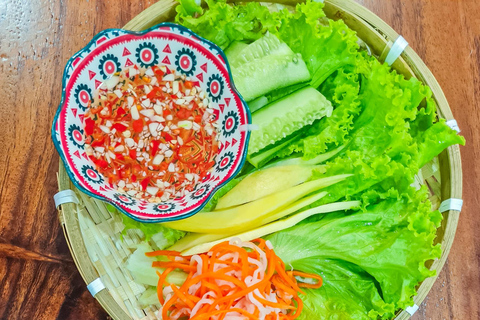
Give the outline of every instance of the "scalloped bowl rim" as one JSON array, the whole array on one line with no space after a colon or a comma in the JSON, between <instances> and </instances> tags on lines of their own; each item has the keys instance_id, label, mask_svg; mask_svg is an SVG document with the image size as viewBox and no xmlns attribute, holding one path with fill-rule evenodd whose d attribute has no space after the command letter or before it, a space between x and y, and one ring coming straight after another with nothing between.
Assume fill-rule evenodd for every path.
<instances>
[{"instance_id":1,"label":"scalloped bowl rim","mask_svg":"<svg viewBox=\"0 0 480 320\"><path fill-rule=\"evenodd\" d=\"M218 50L225 64L228 75L228 82L230 87L233 92L240 100L242 106L245 111L247 124L251 124L252 122L250 110L246 102L235 86L232 75L230 66L224 51L214 43L198 35L184 26L168 22L164 22L155 25L143 31L132 31L120 28L113 28L105 29L96 34L85 46L69 58L64 69L62 77L62 96L53 120L51 131L51 137L68 175L71 181L77 189L91 197L104 201L113 206L118 210L133 220L144 223L157 223L181 220L192 216L201 211L215 194L220 189L234 178L242 169L246 161L250 136L250 130L245 130L245 138L243 150L238 156L242 157L236 170L229 175L224 181L213 188L209 195L205 198L201 204L190 211L180 216L153 219L146 219L140 218L121 207L111 199L94 193L80 185L75 175L71 170L65 158L64 151L56 137L56 126L59 120L60 113L66 105L65 102L66 88L69 78L67 78L67 71L72 65L76 58L86 51L103 35L110 32L119 31L134 35L141 36L162 27L172 27L182 29L188 33L199 39L202 43L206 43ZM211 50L207 48L207 51L211 52Z\"/></svg>"}]
</instances>

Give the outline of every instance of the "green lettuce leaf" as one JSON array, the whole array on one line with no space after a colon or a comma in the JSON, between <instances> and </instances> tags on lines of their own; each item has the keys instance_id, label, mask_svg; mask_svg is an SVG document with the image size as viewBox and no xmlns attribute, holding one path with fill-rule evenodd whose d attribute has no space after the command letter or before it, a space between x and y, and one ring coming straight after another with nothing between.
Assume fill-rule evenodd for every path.
<instances>
[{"instance_id":1,"label":"green lettuce leaf","mask_svg":"<svg viewBox=\"0 0 480 320\"><path fill-rule=\"evenodd\" d=\"M123 214L121 214L122 220L125 226L122 231L122 235L126 235L128 230L132 229L136 229L141 231L145 236L145 241L150 241L154 247L158 250L162 250L171 246L180 239L185 236L186 232L181 231L165 227L161 224L157 223L142 223L134 220Z\"/></svg>"},{"instance_id":2,"label":"green lettuce leaf","mask_svg":"<svg viewBox=\"0 0 480 320\"><path fill-rule=\"evenodd\" d=\"M268 30L274 30L279 23L266 7L254 2L239 6L232 6L227 4L225 0L206 0L209 9L202 12L200 7L192 9L192 0L179 0L175 22L180 24L190 29L199 35L215 43L223 49L225 49L234 41L246 41L251 42L258 39ZM192 13L198 13L193 16Z\"/></svg>"},{"instance_id":3,"label":"green lettuce leaf","mask_svg":"<svg viewBox=\"0 0 480 320\"><path fill-rule=\"evenodd\" d=\"M191 16L197 13L199 14L203 14L203 10L201 6L197 4L195 0L179 0L177 1L181 4L176 7L176 12L177 12L179 16Z\"/></svg>"},{"instance_id":4,"label":"green lettuce leaf","mask_svg":"<svg viewBox=\"0 0 480 320\"><path fill-rule=\"evenodd\" d=\"M304 3L297 4L295 13L291 13L285 9L278 14L278 18L281 22L278 32L279 38L287 43L293 51L301 54L312 76L311 85L316 88L326 79L337 70L347 65L355 65L359 51L358 39L355 32L346 25L343 20L334 21L326 18L323 10L324 4L320 2L308 1Z\"/></svg>"},{"instance_id":5,"label":"green lettuce leaf","mask_svg":"<svg viewBox=\"0 0 480 320\"><path fill-rule=\"evenodd\" d=\"M306 289L306 295L301 296L304 307L299 319L347 319L358 320L375 319L380 315L394 312L394 306L385 302L382 298L381 294L377 288L378 284L372 276L356 265L340 260L325 259L318 257L310 257L293 262L296 269L309 270L308 272L321 275L323 279L323 286L319 289Z\"/></svg>"},{"instance_id":6,"label":"green lettuce leaf","mask_svg":"<svg viewBox=\"0 0 480 320\"><path fill-rule=\"evenodd\" d=\"M353 126L345 140L347 141L343 150L336 158L327 163L326 175L333 175L349 173L354 175L346 181L329 187L330 195L322 199L322 203L332 202L345 197L351 198L365 190L374 186L381 191L386 191L393 187L403 193L414 180L414 176L423 165L430 161L448 146L456 144L464 144L465 140L441 121L436 122L435 106L431 97L431 91L414 78L408 80L372 57L365 57L363 62L357 66L361 83L359 99L361 111L359 116L354 119ZM420 107L424 100L426 107Z\"/></svg>"},{"instance_id":7,"label":"green lettuce leaf","mask_svg":"<svg viewBox=\"0 0 480 320\"><path fill-rule=\"evenodd\" d=\"M436 123L436 111L435 113L436 106L433 99L428 99L426 108L420 110L415 120L412 124L412 131L416 138L415 139L419 149L419 156L418 160L420 167L431 161L431 159L453 144L465 145L465 141L464 137L457 135L456 132L446 125L446 121L444 119L440 119Z\"/></svg>"},{"instance_id":8,"label":"green lettuce leaf","mask_svg":"<svg viewBox=\"0 0 480 320\"><path fill-rule=\"evenodd\" d=\"M416 294L415 287L426 278L436 274L425 266L425 262L439 257L441 253L440 245L434 244L437 229L440 225L443 216L437 211L431 211L431 205L427 198L425 188L419 191L410 188L407 193L401 194L394 190L380 196L380 203L368 207L365 212L361 211L347 214L343 213L330 214L319 221L304 223L266 237L271 241L278 256L284 261L287 268L291 266L296 270L319 273L322 266L332 274L332 269L344 267L343 262L353 264L357 273L364 279L367 272L378 285L377 291L385 303L379 303L378 298L371 295L366 304L361 298L353 308L363 310L374 320L379 316L385 319L392 317L395 310L409 306L413 303L412 297ZM335 294L332 302L328 293L339 288L337 283L325 282L324 293L320 292L314 295L307 294L306 301L313 298L312 305L316 305L318 300L326 300L318 304L319 308L330 303L349 305L354 303L347 298L341 298L342 302L338 301L339 297ZM327 319L328 310L317 311L318 317ZM318 265L323 259L334 260L330 266ZM349 282L348 286L356 285Z\"/></svg>"}]
</instances>

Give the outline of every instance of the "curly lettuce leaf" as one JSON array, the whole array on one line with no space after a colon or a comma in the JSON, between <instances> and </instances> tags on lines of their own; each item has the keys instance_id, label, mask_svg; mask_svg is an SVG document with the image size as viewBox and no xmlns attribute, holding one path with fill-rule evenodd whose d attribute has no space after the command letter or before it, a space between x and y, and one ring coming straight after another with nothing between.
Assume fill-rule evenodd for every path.
<instances>
[{"instance_id":1,"label":"curly lettuce leaf","mask_svg":"<svg viewBox=\"0 0 480 320\"><path fill-rule=\"evenodd\" d=\"M179 16L191 16L198 13L199 14L203 14L203 10L201 6L194 0L179 0L177 1L181 4L176 7L176 10Z\"/></svg>"},{"instance_id":2,"label":"curly lettuce leaf","mask_svg":"<svg viewBox=\"0 0 480 320\"><path fill-rule=\"evenodd\" d=\"M355 32L348 27L343 20L334 21L326 18L323 10L324 4L320 2L308 1L297 5L293 14L285 9L278 14L278 18L281 22L278 32L278 37L285 42L293 51L301 54L312 76L311 85L316 88L326 79L337 70L348 65L355 65L359 51L358 39Z\"/></svg>"},{"instance_id":3,"label":"curly lettuce leaf","mask_svg":"<svg viewBox=\"0 0 480 320\"><path fill-rule=\"evenodd\" d=\"M267 8L257 3L252 2L244 5L234 6L227 4L225 0L205 0L209 10L203 10L199 7L192 9L192 0L178 0L180 4L177 7L177 14L174 21L190 29L199 35L215 43L223 49L225 49L234 41L244 41L251 42L258 39L268 30L274 31L279 22L269 11Z\"/></svg>"},{"instance_id":4,"label":"curly lettuce leaf","mask_svg":"<svg viewBox=\"0 0 480 320\"><path fill-rule=\"evenodd\" d=\"M444 119L440 119L436 123L436 111L435 113L436 106L433 99L428 99L426 107L420 110L415 121L412 122L411 127L417 144L419 149L419 156L418 160L420 167L424 165L452 144L456 144L465 145L465 138L456 134L456 132L446 125L446 121Z\"/></svg>"},{"instance_id":5,"label":"curly lettuce leaf","mask_svg":"<svg viewBox=\"0 0 480 320\"><path fill-rule=\"evenodd\" d=\"M436 122L435 106L431 97L431 91L414 78L408 80L372 57L365 57L363 63L356 66L361 82L359 98L361 111L359 116L354 119L353 126L345 140L347 141L343 150L336 158L327 163L327 175L333 175L349 173L354 174L348 180L328 188L329 195L322 199L322 203L332 202L345 197L350 198L374 186L380 190L386 191L393 187L401 192L405 191L414 180L414 176L423 165L431 160L447 147L456 144L464 144L465 140L441 121ZM426 101L426 107L421 107L422 101Z\"/></svg>"},{"instance_id":6,"label":"curly lettuce leaf","mask_svg":"<svg viewBox=\"0 0 480 320\"><path fill-rule=\"evenodd\" d=\"M133 229L141 230L145 237L145 241L150 241L158 250L162 250L171 246L180 239L186 235L186 232L173 229L166 227L161 224L157 223L142 223L134 220L123 214L121 214L122 220L125 227L122 231L122 235L126 235L128 230Z\"/></svg>"},{"instance_id":7,"label":"curly lettuce leaf","mask_svg":"<svg viewBox=\"0 0 480 320\"><path fill-rule=\"evenodd\" d=\"M443 216L437 211L431 211L431 205L426 196L426 190L417 191L410 187L408 193L400 194L395 190L380 196L381 201L377 204L368 207L365 212L361 211L349 214L339 213L329 215L319 221L304 223L266 237L272 242L278 256L289 266L301 271L320 273L313 261L319 262L323 259L335 260L331 266L323 266L330 269L343 266L336 261L352 264L372 277L378 285L378 292L384 302L379 304L377 300L370 300L373 304L369 306L359 306L360 300L355 307L365 310L374 319L379 316L385 319L392 317L395 310L406 307L412 303L412 298L416 293L415 287L426 278L434 275L435 271L430 270L424 265L427 261L437 258L441 255L440 244L434 244L437 229L440 225ZM316 304L318 300L327 300L332 299L327 293L335 288L329 288L339 284L325 282L324 294L318 293L322 298L316 299L316 295L307 295L306 299L315 299L312 304ZM321 316L328 314L328 309L317 313ZM336 295L334 300L328 303L338 303ZM342 298L343 303L348 298ZM358 268L357 273L361 274Z\"/></svg>"}]
</instances>

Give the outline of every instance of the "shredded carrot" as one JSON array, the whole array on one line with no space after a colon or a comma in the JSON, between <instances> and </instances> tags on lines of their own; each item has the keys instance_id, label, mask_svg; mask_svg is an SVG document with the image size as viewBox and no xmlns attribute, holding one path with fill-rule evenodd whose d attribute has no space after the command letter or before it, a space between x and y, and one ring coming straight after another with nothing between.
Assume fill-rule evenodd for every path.
<instances>
[{"instance_id":1,"label":"shredded carrot","mask_svg":"<svg viewBox=\"0 0 480 320\"><path fill-rule=\"evenodd\" d=\"M293 300L294 299L297 303L295 304L297 305L297 309L294 314L292 318L292 319L296 319L300 314L303 308L303 303L299 296L294 296Z\"/></svg>"},{"instance_id":2,"label":"shredded carrot","mask_svg":"<svg viewBox=\"0 0 480 320\"><path fill-rule=\"evenodd\" d=\"M299 276L305 278L309 278L317 280L317 282L316 284L304 283L299 283L299 287L310 288L319 288L322 286L323 282L323 278L320 276L314 274L310 274L297 271L293 271L293 275L295 276Z\"/></svg>"},{"instance_id":3,"label":"shredded carrot","mask_svg":"<svg viewBox=\"0 0 480 320\"><path fill-rule=\"evenodd\" d=\"M283 291L288 293L291 295L296 295L297 293L294 289L290 287L286 284L283 282L281 277L277 275L274 275L271 280L274 285L278 288L282 289Z\"/></svg>"},{"instance_id":4,"label":"shredded carrot","mask_svg":"<svg viewBox=\"0 0 480 320\"><path fill-rule=\"evenodd\" d=\"M220 243L212 248L208 253L186 257L181 256L179 252L166 250L147 253L147 256L162 257L163 261L152 262L154 267L166 268L163 273L157 272L159 276L157 291L159 301L162 305L162 319L187 317L193 320L223 320L228 314L238 314L247 319L257 319L261 318L267 320L293 320L299 316L303 308L303 304L299 294L304 294L300 288L320 288L324 280L318 275L305 273L297 271L285 271L285 265L266 242L262 239L257 239L250 242L233 241ZM182 270L188 274L184 283L179 287L166 281L168 274L176 269ZM316 283L309 283L298 282L296 277L316 280ZM165 287L171 287L168 291L163 292ZM259 309L260 303L264 307Z\"/></svg>"},{"instance_id":5,"label":"shredded carrot","mask_svg":"<svg viewBox=\"0 0 480 320\"><path fill-rule=\"evenodd\" d=\"M286 281L289 285L297 291L303 294L305 294L298 286L294 277L291 274L290 276L286 273L284 264L283 263L281 260L277 260L276 270L279 275L283 277L281 278Z\"/></svg>"},{"instance_id":6,"label":"shredded carrot","mask_svg":"<svg viewBox=\"0 0 480 320\"><path fill-rule=\"evenodd\" d=\"M214 283L208 282L209 281L205 281L201 283L207 290L209 289L214 292L217 296L218 297L222 297L223 295L222 291L220 287Z\"/></svg>"},{"instance_id":7,"label":"shredded carrot","mask_svg":"<svg viewBox=\"0 0 480 320\"><path fill-rule=\"evenodd\" d=\"M182 292L173 284L171 286L176 295L192 309L194 308L195 304L192 300L191 300Z\"/></svg>"},{"instance_id":8,"label":"shredded carrot","mask_svg":"<svg viewBox=\"0 0 480 320\"><path fill-rule=\"evenodd\" d=\"M168 275L172 270L173 272L173 268L168 268L160 275L158 271L157 270L157 274L159 274L159 280L157 286L157 292L159 299L160 303L163 305L164 302L162 288L163 290L163 284L165 281Z\"/></svg>"},{"instance_id":9,"label":"shredded carrot","mask_svg":"<svg viewBox=\"0 0 480 320\"><path fill-rule=\"evenodd\" d=\"M260 297L256 295L254 295L256 300L267 306L270 306L274 308L285 309L290 309L294 310L296 309L294 306L282 304L283 303L275 303Z\"/></svg>"},{"instance_id":10,"label":"shredded carrot","mask_svg":"<svg viewBox=\"0 0 480 320\"><path fill-rule=\"evenodd\" d=\"M175 298L176 298L176 294L173 295L173 296L162 304L163 305L162 312L162 319L168 319L168 312L171 306L174 306L174 303L177 302ZM171 311L174 312L175 310L175 309ZM158 286L157 289L158 291ZM178 306L177 307L178 309Z\"/></svg>"}]
</instances>

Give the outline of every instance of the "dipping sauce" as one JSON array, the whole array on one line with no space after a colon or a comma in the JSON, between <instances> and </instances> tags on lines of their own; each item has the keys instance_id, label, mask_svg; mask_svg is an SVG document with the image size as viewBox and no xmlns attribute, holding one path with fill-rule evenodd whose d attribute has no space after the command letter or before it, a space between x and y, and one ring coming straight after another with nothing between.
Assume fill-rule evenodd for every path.
<instances>
[{"instance_id":1,"label":"dipping sauce","mask_svg":"<svg viewBox=\"0 0 480 320\"><path fill-rule=\"evenodd\" d=\"M134 65L103 83L85 113L84 124L86 139L85 145L87 154L98 170L117 190L138 198L146 199L150 202L159 202L181 197L193 190L198 183L213 167L218 150L217 132L212 109L204 92L186 77L164 66L154 66L143 70Z\"/></svg>"}]
</instances>

